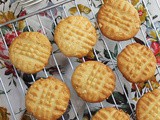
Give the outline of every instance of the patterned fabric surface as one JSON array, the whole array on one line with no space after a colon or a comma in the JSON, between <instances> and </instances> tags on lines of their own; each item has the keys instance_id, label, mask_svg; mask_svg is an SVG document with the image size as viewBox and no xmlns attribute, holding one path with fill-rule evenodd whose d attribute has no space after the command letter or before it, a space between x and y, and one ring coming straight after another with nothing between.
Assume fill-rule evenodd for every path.
<instances>
[{"instance_id":1,"label":"patterned fabric surface","mask_svg":"<svg viewBox=\"0 0 160 120\"><path fill-rule=\"evenodd\" d=\"M99 34L97 25L95 19L97 12L102 4L101 0L76 0L76 3L79 9L78 11L75 5L75 2L71 2L59 7L54 8L49 11L42 12L37 15L28 18L14 23L14 26L11 24L1 27L2 34L0 36L0 77L2 80L6 89L7 93L17 120L31 120L31 117L27 113L25 109L24 98L24 94L33 82L33 76L36 80L42 77L46 77L46 74L42 71L32 76L19 71L15 72L14 69L9 60L7 46L9 46L16 36L26 31L37 31L43 33L45 32L53 46L53 50L54 56L50 57L49 63L46 67L46 72L48 76L54 76L65 81L70 88L71 92L71 101L65 114L64 115L65 120L75 120L77 119L74 113L73 108L71 104L73 104L79 116L80 120L90 120L90 114L86 106L85 102L80 99L76 94L71 85L70 80L73 70L67 58L60 52L53 39L54 31L56 25L59 21L67 16L72 15L76 15L80 14L89 18L93 23ZM160 46L159 42L160 38L159 36L160 32L160 6L158 6L156 0L144 0L144 5L142 0L130 0L137 10L139 14L141 21L141 31L131 40L123 42L119 42L112 41L104 37L100 37L96 45L94 50L90 51L88 55L84 57L86 61L91 60L99 60L105 64L111 67L117 76L117 82L115 91L113 93L115 100L116 106L112 97L112 96L102 102L104 106L115 106L121 109L130 114L131 118L135 120L135 109L137 100L145 93L151 90L150 85L154 89L159 87L160 77L158 73L160 71L156 71L155 75L150 79L150 82L148 82L137 84L139 91L136 89L136 85L128 82L124 79L120 73L117 68L117 60L116 58L119 52L128 44L132 43L133 41L142 44L147 44L152 50L157 59L158 69L160 64ZM0 24L1 24L14 19L25 15L44 7L53 5L63 0L45 0L39 4L24 9L20 6L18 1L14 0L0 0ZM6 98L5 92L1 83L0 84L0 115L5 116L6 120L8 116L12 120L14 119L12 114ZM101 107L100 103L95 104L91 104L87 103L93 116ZM72 64L74 68L84 60L82 59L74 58L70 58ZM58 71L54 58L55 60L56 58L59 69ZM3 43L3 38L5 38L6 44ZM56 21L53 21L52 15L53 15ZM108 53L108 48L109 50L111 54ZM20 75L18 78L16 74ZM107 46L103 43L106 42ZM61 74L59 74L59 70L60 70ZM155 27L157 31L153 28ZM147 6L147 9L144 8ZM41 20L41 23L38 21ZM16 31L15 33L14 28Z\"/></svg>"}]
</instances>

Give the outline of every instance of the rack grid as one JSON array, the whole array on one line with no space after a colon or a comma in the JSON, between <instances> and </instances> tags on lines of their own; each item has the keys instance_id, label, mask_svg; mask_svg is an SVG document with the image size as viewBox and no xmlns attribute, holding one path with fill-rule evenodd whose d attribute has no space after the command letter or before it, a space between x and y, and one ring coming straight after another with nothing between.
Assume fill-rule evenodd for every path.
<instances>
[{"instance_id":1,"label":"rack grid","mask_svg":"<svg viewBox=\"0 0 160 120\"><path fill-rule=\"evenodd\" d=\"M18 36L14 23L15 23L21 20L25 20L25 22L29 31L31 31L27 20L26 18L29 18L33 16L36 16L40 26L41 26L44 34L46 34L46 30L39 15L39 13L46 11L49 11L50 15L51 15L52 21L56 27L57 24L55 20L55 18L52 12L52 9L58 7L62 7L66 18L68 16L66 11L65 6L67 3L74 2L74 4L77 10L79 15L81 15L77 2L79 0L65 0L49 7L41 9L38 11L33 12L24 16L20 17L8 22L1 24L0 25L0 33L5 46L8 51L8 47L4 36L3 35L1 28L2 27L8 24L11 24L15 33L16 33L16 36ZM17 120L17 119L13 110L13 108L7 93L7 91L2 79L0 75L0 82L3 89L4 90L7 102L10 108L11 114L13 120ZM117 79L120 84L129 104L130 109L133 115L134 115L134 110L131 105L131 103L124 87L124 84L118 74L118 69L116 69L115 72L116 76L117 74ZM105 47L106 48L110 58L111 58L112 65L115 66L113 59L108 46L105 39L106 39L102 34L98 26L98 30L100 34L100 38L101 38ZM156 32L157 37L160 42L160 36L159 38L158 32L156 28L150 13L147 7L145 0L142 0L142 2L146 10L149 17L151 23L153 27ZM63 76L61 69L60 69L58 64L57 59L53 52L51 56L56 66L59 73L60 77L63 82L66 82ZM21 88L22 92L22 93L25 97L25 90L22 84L22 82L15 67L13 65L14 70ZM91 9L91 13L94 19L94 21L97 25L96 15L94 10L90 4L92 0L84 0L84 2L86 2L90 8ZM79 116L75 108L75 105L72 100L70 100L71 106L77 120L80 120ZM141 26L140 31L142 35L146 46L147 46L150 48L149 44L145 36L145 31L144 31ZM92 114L90 108L89 103L85 102L86 107L89 113L90 117L92 117ZM71 59L67 57L68 62L72 70L74 71L73 63L72 63ZM116 108L119 109L113 94L111 96L114 102ZM137 91L140 97L142 96L139 89L137 84L135 84ZM95 55L97 61L100 61L96 52L94 48L93 51ZM43 69L44 75L44 77L48 77L48 75L45 68ZM118 45L121 50L123 49L122 46L123 42L119 42ZM148 83L150 87L150 90L153 90L153 88L150 81L148 79ZM156 0L157 6L160 10L160 6L158 0ZM33 75L31 73L31 76L33 80L34 83L35 81L35 79ZM103 102L100 103L101 108L105 107L103 104ZM157 71L160 76L160 72L158 66L157 67ZM131 39L132 44L134 41L135 43L134 39ZM85 62L85 58L82 58L83 62ZM62 116L62 120L65 120L64 116ZM100 0L102 4L103 4L103 0ZM135 116L133 116L133 119L135 119ZM130 0L127 1L131 2Z\"/></svg>"}]
</instances>

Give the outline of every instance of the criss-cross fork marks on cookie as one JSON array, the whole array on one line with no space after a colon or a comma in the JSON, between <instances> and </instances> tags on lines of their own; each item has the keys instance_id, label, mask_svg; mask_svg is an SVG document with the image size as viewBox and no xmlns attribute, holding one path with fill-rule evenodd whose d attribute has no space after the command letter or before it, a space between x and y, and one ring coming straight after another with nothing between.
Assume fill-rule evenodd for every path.
<instances>
[{"instance_id":1,"label":"criss-cross fork marks on cookie","mask_svg":"<svg viewBox=\"0 0 160 120\"><path fill-rule=\"evenodd\" d=\"M110 107L108 108L104 108L99 110L92 118L92 120L130 120L130 118L128 114L121 110L116 110L118 109Z\"/></svg>"},{"instance_id":2,"label":"criss-cross fork marks on cookie","mask_svg":"<svg viewBox=\"0 0 160 120\"><path fill-rule=\"evenodd\" d=\"M90 62L86 62L77 67L74 73L73 72L72 80L72 84L76 91L79 96L86 101L91 102L98 102L102 101L107 98L111 95L115 87L115 76L111 69L108 67L99 62L93 61L88 61Z\"/></svg>"},{"instance_id":3,"label":"criss-cross fork marks on cookie","mask_svg":"<svg viewBox=\"0 0 160 120\"><path fill-rule=\"evenodd\" d=\"M46 79L41 79L35 82L30 88L27 93L26 98L26 106L28 111L32 113L35 117L41 120L51 120L59 118L65 111L68 105L69 100L70 96L70 94L69 90L65 84L59 80L55 78L50 77Z\"/></svg>"},{"instance_id":4,"label":"criss-cross fork marks on cookie","mask_svg":"<svg viewBox=\"0 0 160 120\"><path fill-rule=\"evenodd\" d=\"M41 65L43 65L46 60L44 59L49 56L47 55L50 54L46 49L45 46L38 45L34 42L29 41L25 40L27 41L20 41L22 40L18 41L16 45L15 44L15 48L13 48L13 53L15 53L17 57L18 56L23 57L27 59L34 60L32 61L36 60L34 61L38 63ZM16 61L19 59L15 60Z\"/></svg>"},{"instance_id":5,"label":"criss-cross fork marks on cookie","mask_svg":"<svg viewBox=\"0 0 160 120\"><path fill-rule=\"evenodd\" d=\"M26 73L32 73L32 74L41 70L48 64L48 60L50 56L52 48L52 47L47 37L40 33L36 32L26 32L22 33L16 38L15 39L12 43L9 49L9 56L13 65L15 65L15 67Z\"/></svg>"},{"instance_id":6,"label":"criss-cross fork marks on cookie","mask_svg":"<svg viewBox=\"0 0 160 120\"><path fill-rule=\"evenodd\" d=\"M62 53L69 57L82 57L86 55L92 48L95 44L97 40L97 36L96 31L94 27L90 21L86 18L81 16L70 16L61 21L56 28L54 37L56 42L60 49Z\"/></svg>"},{"instance_id":7,"label":"criss-cross fork marks on cookie","mask_svg":"<svg viewBox=\"0 0 160 120\"><path fill-rule=\"evenodd\" d=\"M137 43L135 43L128 45L118 56L118 67L119 69L127 80L134 83L140 82L144 82L151 78L154 74L156 69L156 60L154 55L151 50L147 47L143 45L141 45Z\"/></svg>"},{"instance_id":8,"label":"criss-cross fork marks on cookie","mask_svg":"<svg viewBox=\"0 0 160 120\"><path fill-rule=\"evenodd\" d=\"M151 92L147 93L141 98L139 100L137 104L136 112L137 118L137 120L160 120L160 90L158 89L156 89Z\"/></svg>"},{"instance_id":9,"label":"criss-cross fork marks on cookie","mask_svg":"<svg viewBox=\"0 0 160 120\"><path fill-rule=\"evenodd\" d=\"M131 38L139 31L140 25L140 21L139 16L137 11L128 1L122 0L109 0L105 2L105 3L100 9L98 13L98 22L101 30L104 35L109 38L113 40L126 40Z\"/></svg>"}]
</instances>

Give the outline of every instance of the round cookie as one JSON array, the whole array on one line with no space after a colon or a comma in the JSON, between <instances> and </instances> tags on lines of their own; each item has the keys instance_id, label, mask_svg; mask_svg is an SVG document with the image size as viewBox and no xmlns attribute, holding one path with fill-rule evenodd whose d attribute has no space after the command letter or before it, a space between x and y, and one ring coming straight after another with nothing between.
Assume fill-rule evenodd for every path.
<instances>
[{"instance_id":1,"label":"round cookie","mask_svg":"<svg viewBox=\"0 0 160 120\"><path fill-rule=\"evenodd\" d=\"M49 59L51 53L52 47L50 42L46 36L38 32L23 32L25 33L21 33L18 37L17 36L11 44L9 48L9 57L11 61L11 62L14 66L20 70L25 73L32 74L38 72L44 68L48 63L48 59Z\"/></svg>"},{"instance_id":2,"label":"round cookie","mask_svg":"<svg viewBox=\"0 0 160 120\"><path fill-rule=\"evenodd\" d=\"M91 22L85 17L81 16L70 16L60 21L60 22L57 26L55 30L54 39L60 50L63 54L69 57L76 57L80 58L87 55L90 50L92 50L93 46L96 44L97 38L97 34L95 29Z\"/></svg>"},{"instance_id":3,"label":"round cookie","mask_svg":"<svg viewBox=\"0 0 160 120\"><path fill-rule=\"evenodd\" d=\"M102 63L95 61L86 61L88 62L81 63L75 70L72 76L71 80L73 87L77 93L79 97L80 97L84 100L88 102L93 102L91 103L100 102L106 99L111 95L115 88L115 82L116 78L112 70L107 66Z\"/></svg>"},{"instance_id":4,"label":"round cookie","mask_svg":"<svg viewBox=\"0 0 160 120\"><path fill-rule=\"evenodd\" d=\"M132 4L125 0L106 0L100 9L98 13L98 14L97 18L99 26L103 35L112 40L118 41L122 41L127 40L135 36L139 30L140 26L140 20L139 15L137 11Z\"/></svg>"},{"instance_id":5,"label":"round cookie","mask_svg":"<svg viewBox=\"0 0 160 120\"><path fill-rule=\"evenodd\" d=\"M33 116L39 120L56 120L63 115L63 114L66 110L67 109L70 97L70 93L69 89L66 85L66 84L61 81L57 79L52 77L48 77L47 79L40 79L33 83L29 89L26 95L25 102L26 107L27 111L33 115Z\"/></svg>"},{"instance_id":6,"label":"round cookie","mask_svg":"<svg viewBox=\"0 0 160 120\"><path fill-rule=\"evenodd\" d=\"M160 89L156 89L151 92L149 92L143 95L138 101L136 107L136 114L137 120L160 120Z\"/></svg>"},{"instance_id":7,"label":"round cookie","mask_svg":"<svg viewBox=\"0 0 160 120\"><path fill-rule=\"evenodd\" d=\"M99 110L92 118L92 120L130 120L130 118L128 114L121 110L117 110L116 108L110 107L108 108L104 108Z\"/></svg>"},{"instance_id":8,"label":"round cookie","mask_svg":"<svg viewBox=\"0 0 160 120\"><path fill-rule=\"evenodd\" d=\"M155 73L156 67L156 59L152 51L147 47L138 43L133 43L131 44L126 46L118 56L117 59L117 64L120 71L127 80L133 83L137 83L144 82L151 78Z\"/></svg>"}]
</instances>

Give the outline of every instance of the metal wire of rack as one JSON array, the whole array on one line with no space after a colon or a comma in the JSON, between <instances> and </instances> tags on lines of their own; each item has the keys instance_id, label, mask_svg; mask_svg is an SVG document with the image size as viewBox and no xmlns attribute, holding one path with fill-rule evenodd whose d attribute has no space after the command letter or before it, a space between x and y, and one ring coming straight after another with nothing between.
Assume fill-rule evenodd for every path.
<instances>
[{"instance_id":1,"label":"metal wire of rack","mask_svg":"<svg viewBox=\"0 0 160 120\"><path fill-rule=\"evenodd\" d=\"M56 27L56 25L57 25L53 14L51 10L54 8L61 6L63 9L64 14L65 12L65 17L67 17L68 16L66 11L65 8L65 4L72 2L74 2L74 4L77 10L79 15L81 15L77 4L77 0L72 0L66 1L64 0L64 1L46 8L44 8L38 11L33 12L24 16L13 20L2 24L0 24L0 33L2 37L2 39L7 50L8 50L8 47L2 32L1 27L2 27L8 24L12 24L13 29L17 36L18 36L15 26L13 23L15 23L21 20L25 20L25 22L27 26L29 31L31 31L27 20L26 18L29 18L33 16L37 16L38 21L40 25L42 28L44 34L46 34L46 31L44 25L43 25L40 17L38 14L45 11L49 11L50 15L51 13L52 21ZM13 120L17 120L17 119L13 110L13 109L10 98L8 96L6 88L1 77L0 78L0 82L5 94L7 102L10 108L12 117ZM128 96L123 85L124 85L123 81L121 79L118 74L118 68L117 70L116 68L115 73L117 76L118 82L119 82L126 97L129 104L130 109L133 115L134 115L134 110L131 105L131 101L130 101ZM150 13L147 7L145 0L142 0L142 2L147 12L151 23L155 31L159 41L160 41L160 37L159 36L156 28ZM106 39L102 34L98 26L98 30L100 33L100 37L102 40L106 49L107 49L109 56L111 59L112 65L115 66L113 59L108 46L105 40ZM52 58L56 66L59 73L60 77L63 82L65 82L62 72L59 67L58 64L56 56L52 52ZM14 70L21 88L22 90L23 95L25 96L25 90L22 84L21 80L15 67L13 65ZM94 9L92 7L90 3L90 0L85 0L90 8L94 19L94 22L98 25L97 22ZM80 119L74 105L72 100L70 100L73 111L77 120L81 120ZM145 33L141 26L140 31L144 39L145 44L150 48L150 47L147 40L145 36ZM86 102L85 103L85 104L89 113L90 117L92 117L92 115L89 104L91 104ZM67 57L68 63L69 63L72 70L74 71L73 63L71 62L70 58ZM118 110L118 106L114 97L113 94L111 96L115 105L115 106ZM142 96L139 89L137 83L135 86L140 97ZM48 77L48 75L45 68L43 70L45 78L46 77ZM100 61L94 48L93 50L96 57L97 61ZM123 49L121 44L123 43L121 42L118 43L120 49L122 50ZM156 0L157 6L160 10L160 6L158 0ZM149 80L148 81L149 86L150 84L150 89L153 90L153 88ZM105 107L103 104L103 102L100 103L101 108ZM157 70L159 75L160 75L160 71L157 65ZM31 75L34 83L35 81L35 79L33 75ZM134 39L131 39L132 43L135 42ZM83 62L85 62L85 58L82 58ZM64 116L62 116L62 119L65 120ZM102 4L103 4L103 0L100 0ZM127 1L131 2L130 0Z\"/></svg>"}]
</instances>

